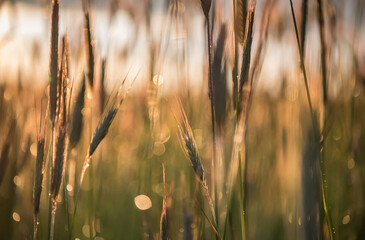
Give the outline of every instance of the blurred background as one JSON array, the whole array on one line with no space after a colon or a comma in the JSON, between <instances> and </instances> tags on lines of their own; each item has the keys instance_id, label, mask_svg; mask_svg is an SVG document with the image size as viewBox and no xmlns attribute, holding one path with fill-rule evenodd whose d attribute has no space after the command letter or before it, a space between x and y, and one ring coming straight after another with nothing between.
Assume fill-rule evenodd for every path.
<instances>
[{"instance_id":1,"label":"blurred background","mask_svg":"<svg viewBox=\"0 0 365 240\"><path fill-rule=\"evenodd\" d=\"M90 19L92 43L94 54L94 85L86 88L81 137L77 145L70 149L64 170L64 179L58 200L55 228L55 239L67 239L69 235L68 218L74 219L73 239L160 239L160 219L163 206L163 185L168 211L168 239L213 239L215 235L200 208L210 212L178 137L178 122L173 115L179 113L175 97L181 99L191 127L205 172L208 186L216 185L218 232L227 239L241 239L239 183L235 183L229 199L225 187L230 176L229 168L235 139L236 113L234 106L235 27L232 0L214 0L210 13L214 56L218 56L221 49L221 59L213 71L216 81L215 103L217 124L218 173L211 173L212 137L208 91L208 54L206 24L199 0L95 0L90 2ZM252 101L248 117L246 140L246 239L329 239L326 221L323 221L320 192L319 159L311 136L312 126L289 1L285 0L256 0L251 62L259 51L253 72ZM328 102L323 105L321 43L320 28L317 17L317 0L298 0L293 2L298 26L303 24L303 2L308 2L306 37L303 52L313 106L325 139L324 152L325 181L336 239L365 239L365 133L363 128L365 121L365 44L364 0L323 0L325 53ZM37 137L43 134L46 138L44 177L39 216L38 239L48 239L48 170L51 134L47 110L50 57L50 31L51 1L2 1L0 5L0 144L2 153L0 161L0 239L33 239L33 189L37 151ZM83 81L87 60L85 52L83 1L60 0L59 23L59 42L66 33L68 44L68 93L70 97L70 117ZM124 93L135 77L135 82L114 120L107 135L95 153L81 189L76 216L73 211L81 170L94 131L112 104L124 78L127 82L122 87ZM239 46L238 66L240 70L243 49ZM166 183L163 184L163 164L166 172ZM224 32L223 42L219 46L220 33Z\"/></svg>"}]
</instances>

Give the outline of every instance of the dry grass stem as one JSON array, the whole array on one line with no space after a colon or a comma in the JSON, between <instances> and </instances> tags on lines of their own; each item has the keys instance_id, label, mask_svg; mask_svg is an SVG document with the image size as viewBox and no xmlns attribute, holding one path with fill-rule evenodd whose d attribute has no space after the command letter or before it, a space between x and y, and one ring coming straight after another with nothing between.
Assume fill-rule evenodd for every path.
<instances>
[{"instance_id":1,"label":"dry grass stem","mask_svg":"<svg viewBox=\"0 0 365 240\"><path fill-rule=\"evenodd\" d=\"M168 238L168 232L167 225L168 227L167 210L166 195L165 172L165 167L163 164L163 207L160 219L160 239L163 240L167 240Z\"/></svg>"},{"instance_id":2,"label":"dry grass stem","mask_svg":"<svg viewBox=\"0 0 365 240\"><path fill-rule=\"evenodd\" d=\"M44 136L40 136L38 137L37 138L37 153L36 160L35 177L33 191L33 197L34 219L34 239L36 239L37 234L38 222L38 218L40 203L40 199L42 191L42 187L44 171L44 167L45 141Z\"/></svg>"}]
</instances>

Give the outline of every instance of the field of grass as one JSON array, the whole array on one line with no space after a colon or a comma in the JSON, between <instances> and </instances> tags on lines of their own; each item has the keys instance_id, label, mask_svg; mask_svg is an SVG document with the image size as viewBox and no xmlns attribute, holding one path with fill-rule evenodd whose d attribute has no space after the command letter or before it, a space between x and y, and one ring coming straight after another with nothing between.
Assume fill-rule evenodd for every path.
<instances>
[{"instance_id":1,"label":"field of grass","mask_svg":"<svg viewBox=\"0 0 365 240\"><path fill-rule=\"evenodd\" d=\"M185 0L93 1L83 0L76 4L53 0L48 3L27 5L27 9L41 9L46 15L47 39L32 41L22 35L20 40L15 38L25 3L0 1L0 23L6 16L14 23L8 32L0 27L0 177L0 239L293 239L365 239L365 93L365 49L362 43L365 39L365 5L362 0L351 1L333 0L256 0L212 0L191 1ZM129 38L121 48L112 36ZM24 53L16 54L16 42ZM22 54L31 61L21 61ZM126 30L114 26L124 26Z\"/></svg>"}]
</instances>

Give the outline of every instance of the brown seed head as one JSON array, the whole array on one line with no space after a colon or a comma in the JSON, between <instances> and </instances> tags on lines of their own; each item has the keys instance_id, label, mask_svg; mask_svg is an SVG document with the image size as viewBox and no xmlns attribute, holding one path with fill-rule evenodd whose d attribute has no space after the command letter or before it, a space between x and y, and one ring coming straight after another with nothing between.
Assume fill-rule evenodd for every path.
<instances>
[{"instance_id":1,"label":"brown seed head","mask_svg":"<svg viewBox=\"0 0 365 240\"><path fill-rule=\"evenodd\" d=\"M112 107L108 112L104 118L99 124L95 132L91 142L90 145L88 154L90 158L91 157L102 140L104 139L108 132L110 126L118 110L117 108Z\"/></svg>"},{"instance_id":2,"label":"brown seed head","mask_svg":"<svg viewBox=\"0 0 365 240\"><path fill-rule=\"evenodd\" d=\"M214 89L213 87L214 95L214 100L216 121L218 126L218 129L221 130L224 124L225 119L227 115L226 112L226 102L227 84L225 71L226 69L225 63L223 55L226 35L226 26L224 23L221 27L214 56L212 69L213 73L213 81Z\"/></svg>"},{"instance_id":3,"label":"brown seed head","mask_svg":"<svg viewBox=\"0 0 365 240\"><path fill-rule=\"evenodd\" d=\"M49 95L50 117L52 123L54 124L55 119L56 115L57 101L57 83L58 61L58 32L59 10L59 4L58 0L54 0L52 1L51 24L51 28L50 59L50 77L49 82L50 80Z\"/></svg>"},{"instance_id":4,"label":"brown seed head","mask_svg":"<svg viewBox=\"0 0 365 240\"><path fill-rule=\"evenodd\" d=\"M87 81L88 81L91 88L93 88L94 76L94 56L92 42L91 35L90 16L88 11L84 13L84 34L85 46L86 62L87 60L86 69L86 73Z\"/></svg>"},{"instance_id":5,"label":"brown seed head","mask_svg":"<svg viewBox=\"0 0 365 240\"><path fill-rule=\"evenodd\" d=\"M84 107L85 103L84 97L85 97L86 86L85 77L83 73L82 83L81 88L80 88L76 98L76 102L73 110L71 126L70 137L70 147L73 148L76 146L79 141L81 137L81 133L83 128L83 116L82 111Z\"/></svg>"},{"instance_id":6,"label":"brown seed head","mask_svg":"<svg viewBox=\"0 0 365 240\"><path fill-rule=\"evenodd\" d=\"M243 110L245 109L247 104L250 97L251 87L252 83L250 82L249 81L249 76L251 56L251 50L253 35L254 14L255 12L255 2L253 2L253 4L249 11L247 24L246 29L246 37L244 46L242 63L240 76L239 89L239 107L238 111L240 116L244 111ZM244 94L244 85L246 86L246 90Z\"/></svg>"},{"instance_id":7,"label":"brown seed head","mask_svg":"<svg viewBox=\"0 0 365 240\"><path fill-rule=\"evenodd\" d=\"M236 41L242 45L244 44L245 38L246 23L247 13L247 0L238 0L236 1L235 12L235 31Z\"/></svg>"},{"instance_id":8,"label":"brown seed head","mask_svg":"<svg viewBox=\"0 0 365 240\"><path fill-rule=\"evenodd\" d=\"M0 158L0 185L2 181L6 171L5 171L8 164L9 158L10 142L8 141L6 141L2 147Z\"/></svg>"},{"instance_id":9,"label":"brown seed head","mask_svg":"<svg viewBox=\"0 0 365 240\"><path fill-rule=\"evenodd\" d=\"M58 130L58 133L56 145L56 153L54 163L54 165L52 183L52 198L54 203L55 203L57 198L62 180L64 169L64 162L66 161L67 153L66 155L67 150L66 137L66 129L64 126L60 126Z\"/></svg>"},{"instance_id":10,"label":"brown seed head","mask_svg":"<svg viewBox=\"0 0 365 240\"><path fill-rule=\"evenodd\" d=\"M200 3L201 1L201 6L204 14L207 19L209 18L209 13L211 5L211 0L201 0Z\"/></svg>"}]
</instances>

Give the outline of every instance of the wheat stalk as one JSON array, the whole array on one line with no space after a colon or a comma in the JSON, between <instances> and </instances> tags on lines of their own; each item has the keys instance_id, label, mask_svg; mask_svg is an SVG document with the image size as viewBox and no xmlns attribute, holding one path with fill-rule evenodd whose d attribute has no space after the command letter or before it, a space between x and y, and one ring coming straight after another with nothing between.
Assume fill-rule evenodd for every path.
<instances>
[{"instance_id":1,"label":"wheat stalk","mask_svg":"<svg viewBox=\"0 0 365 240\"><path fill-rule=\"evenodd\" d=\"M58 34L59 22L58 24L59 18L59 0L52 0L51 23L51 31L50 54L50 72L49 103L49 107L51 123L51 132L52 130L51 137L51 150L50 148L51 155L49 167L49 211L48 215L49 231L49 236L52 240L51 234L52 222L51 224L52 218L52 195L51 197L52 190L53 166L54 160L53 155L55 144L55 122L57 107L57 83L58 61Z\"/></svg>"},{"instance_id":2,"label":"wheat stalk","mask_svg":"<svg viewBox=\"0 0 365 240\"><path fill-rule=\"evenodd\" d=\"M106 136L113 121L121 105L127 96L133 85L137 77L137 75L133 80L129 88L125 92L122 97L121 95L120 97L122 88L127 77L123 81L114 100L114 102L104 117L100 121L96 129L95 130L88 149L83 166L80 177L78 189L76 195L74 210L73 221L72 220L70 231L72 232L75 220L76 213L78 200L81 188L86 171L90 165L91 158L99 145Z\"/></svg>"},{"instance_id":3,"label":"wheat stalk","mask_svg":"<svg viewBox=\"0 0 365 240\"><path fill-rule=\"evenodd\" d=\"M198 152L198 148L191 128L184 110L180 99L176 99L183 124L181 125L174 114L174 117L178 125L178 131L179 141L182 148L188 160L189 160L196 177L203 188L204 192L204 196L205 196L208 202L213 218L214 223L216 224L216 215L213 202L211 196L206 180L203 166Z\"/></svg>"}]
</instances>

